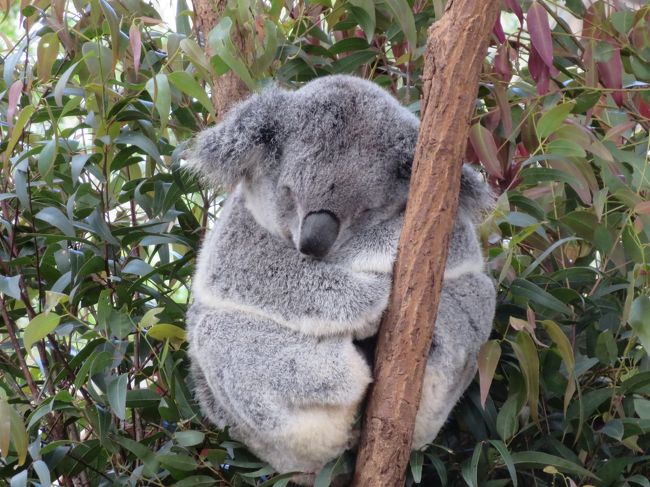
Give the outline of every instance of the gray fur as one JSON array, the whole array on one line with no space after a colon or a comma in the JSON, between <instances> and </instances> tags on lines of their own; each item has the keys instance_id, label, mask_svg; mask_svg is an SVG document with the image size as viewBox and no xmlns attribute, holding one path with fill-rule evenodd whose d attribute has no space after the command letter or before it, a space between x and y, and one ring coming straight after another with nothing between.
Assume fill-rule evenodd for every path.
<instances>
[{"instance_id":1,"label":"gray fur","mask_svg":"<svg viewBox=\"0 0 650 487\"><path fill-rule=\"evenodd\" d=\"M371 378L370 369L352 340L373 335L389 298L392 268L407 197L411 164L418 132L418 120L385 91L369 82L347 76L332 76L318 79L291 93L274 86L236 106L220 124L198 135L188 155L191 167L206 176L211 184L234 188L216 224L203 242L193 286L194 302L188 314L188 330L196 395L206 416L220 428L229 426L232 434L279 471L312 474L356 442L352 425ZM440 307L415 436L415 448L432 441L475 372L477 350L489 335L495 302L494 284L482 272L483 261L473 222L490 199L485 183L469 168L462 169L461 204L450 247ZM309 213L326 211L339 221L338 234L326 255L318 261L297 251L302 221Z\"/></svg>"}]
</instances>

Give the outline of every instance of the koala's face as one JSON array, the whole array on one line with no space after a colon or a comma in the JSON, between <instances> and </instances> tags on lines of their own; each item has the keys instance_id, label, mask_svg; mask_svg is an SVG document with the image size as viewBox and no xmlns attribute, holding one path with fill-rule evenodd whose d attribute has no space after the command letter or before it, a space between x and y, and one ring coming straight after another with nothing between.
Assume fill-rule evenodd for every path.
<instances>
[{"instance_id":1,"label":"koala's face","mask_svg":"<svg viewBox=\"0 0 650 487\"><path fill-rule=\"evenodd\" d=\"M205 140L197 153L237 157L240 141L225 149L221 145L230 133L235 137L256 139L246 151L246 168L240 174L246 204L258 223L304 254L319 258L335 253L355 233L394 217L404 209L407 197L411 164L417 138L418 120L385 91L369 82L346 76L334 76L319 79L294 92L276 90L251 99L236 109L242 112L235 118L228 118L214 130L221 131L217 139ZM256 100L254 105L242 110L252 100Z\"/></svg>"}]
</instances>

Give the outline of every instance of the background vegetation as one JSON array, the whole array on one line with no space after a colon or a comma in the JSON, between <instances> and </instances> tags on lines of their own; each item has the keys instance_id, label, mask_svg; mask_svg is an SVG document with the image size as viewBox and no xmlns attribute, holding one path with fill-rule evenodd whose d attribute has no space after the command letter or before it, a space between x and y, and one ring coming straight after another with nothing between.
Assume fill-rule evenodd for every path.
<instances>
[{"instance_id":1,"label":"background vegetation","mask_svg":"<svg viewBox=\"0 0 650 487\"><path fill-rule=\"evenodd\" d=\"M0 477L13 486L179 485L285 485L289 482L250 455L244 447L202 422L188 385L184 319L197 245L219 210L223 195L203 187L181 170L181 144L218 117L208 96L214 79L235 74L253 91L274 79L291 87L329 73L355 73L383 85L417 113L426 30L443 13L444 0L234 1L206 40L192 31L192 11L180 0L175 17L140 0L42 0L14 2L0 0L4 18L0 28ZM489 269L500 287L493 339L482 349L480 374L437 440L426 452L412 454L409 483L425 485L544 485L650 486L650 200L649 138L650 112L650 6L632 2L528 1L506 0L485 64L467 158L481 164L500 196L497 209L481 229L489 254ZM347 456L322 471L317 485L328 486L332 470L350 468ZM234 48L234 30L249 43L245 53Z\"/></svg>"}]
</instances>

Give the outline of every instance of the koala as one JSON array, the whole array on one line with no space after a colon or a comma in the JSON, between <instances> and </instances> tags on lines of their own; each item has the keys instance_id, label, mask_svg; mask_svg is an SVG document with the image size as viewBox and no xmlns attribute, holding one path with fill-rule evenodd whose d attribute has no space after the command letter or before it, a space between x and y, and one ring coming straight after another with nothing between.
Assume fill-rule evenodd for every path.
<instances>
[{"instance_id":1,"label":"koala","mask_svg":"<svg viewBox=\"0 0 650 487\"><path fill-rule=\"evenodd\" d=\"M237 105L214 127L199 133L186 155L189 167L201 173L211 185L231 191L218 219L201 246L193 282L193 302L186 318L195 395L205 416L219 428L229 427L229 433L279 472L304 472L303 483L346 449L353 447L358 434L353 426L372 377L370 367L356 341L374 336L390 295L393 264L406 204L419 120L386 91L371 82L348 76L329 76L313 80L294 92L273 86ZM414 448L422 448L432 441L475 374L478 349L489 336L495 303L495 288L490 278L483 273L484 263L474 226L478 215L491 199L486 184L467 166L462 171L460 205L451 240L433 343L426 370L422 401L416 421Z\"/></svg>"}]
</instances>

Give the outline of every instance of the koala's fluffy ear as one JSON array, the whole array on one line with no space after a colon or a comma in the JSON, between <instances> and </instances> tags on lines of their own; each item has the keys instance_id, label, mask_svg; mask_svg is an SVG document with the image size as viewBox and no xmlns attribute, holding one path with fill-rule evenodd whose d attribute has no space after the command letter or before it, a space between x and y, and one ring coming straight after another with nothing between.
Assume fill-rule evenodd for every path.
<instances>
[{"instance_id":1,"label":"koala's fluffy ear","mask_svg":"<svg viewBox=\"0 0 650 487\"><path fill-rule=\"evenodd\" d=\"M473 169L469 165L464 165L462 169L459 201L460 209L468 213L473 220L477 222L480 221L483 214L493 208L495 201L495 196L488 185L479 172Z\"/></svg>"},{"instance_id":2,"label":"koala's fluffy ear","mask_svg":"<svg viewBox=\"0 0 650 487\"><path fill-rule=\"evenodd\" d=\"M262 93L253 95L230 110L219 124L199 133L192 142L185 154L189 169L200 173L216 186L221 186L231 190L242 178L264 165L273 161L281 149L280 144L282 129L281 113L291 93L276 86L264 89Z\"/></svg>"}]
</instances>

